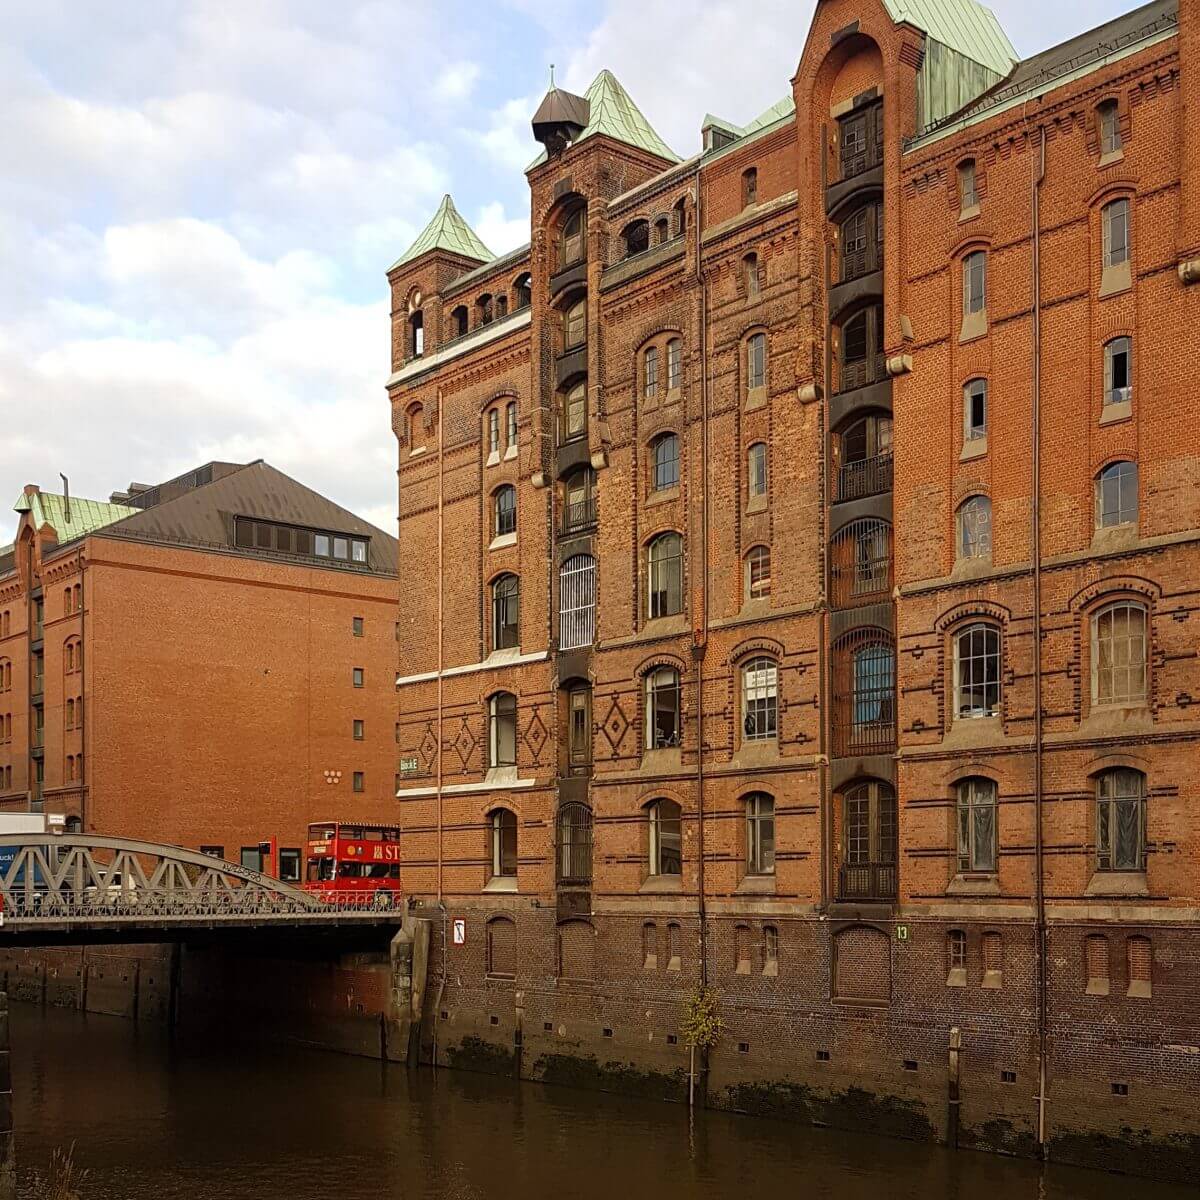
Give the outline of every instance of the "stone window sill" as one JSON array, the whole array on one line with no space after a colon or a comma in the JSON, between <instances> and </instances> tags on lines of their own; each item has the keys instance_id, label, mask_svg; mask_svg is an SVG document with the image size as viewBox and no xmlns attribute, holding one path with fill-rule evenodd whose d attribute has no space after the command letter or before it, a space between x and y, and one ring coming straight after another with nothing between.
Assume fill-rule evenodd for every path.
<instances>
[{"instance_id":1,"label":"stone window sill","mask_svg":"<svg viewBox=\"0 0 1200 1200\"><path fill-rule=\"evenodd\" d=\"M671 502L677 500L680 495L680 489L677 485L672 487L658 490L650 492L645 503L645 507L651 507L657 505Z\"/></svg>"},{"instance_id":2,"label":"stone window sill","mask_svg":"<svg viewBox=\"0 0 1200 1200\"><path fill-rule=\"evenodd\" d=\"M688 629L687 616L683 613L647 619L642 631L645 636L667 636L686 633Z\"/></svg>"},{"instance_id":3,"label":"stone window sill","mask_svg":"<svg viewBox=\"0 0 1200 1200\"><path fill-rule=\"evenodd\" d=\"M639 889L639 894L663 894L680 893L682 889L682 877L677 875L651 875L646 878Z\"/></svg>"},{"instance_id":4,"label":"stone window sill","mask_svg":"<svg viewBox=\"0 0 1200 1200\"><path fill-rule=\"evenodd\" d=\"M751 972L750 962L746 959L739 959L736 966L735 974L741 976L749 976Z\"/></svg>"},{"instance_id":5,"label":"stone window sill","mask_svg":"<svg viewBox=\"0 0 1200 1200\"><path fill-rule=\"evenodd\" d=\"M748 501L746 510L747 514L755 514L767 511L767 497L764 495L752 496Z\"/></svg>"},{"instance_id":6,"label":"stone window sill","mask_svg":"<svg viewBox=\"0 0 1200 1200\"><path fill-rule=\"evenodd\" d=\"M745 411L751 411L764 407L767 403L768 396L766 386L750 389L746 392L746 398L744 407Z\"/></svg>"},{"instance_id":7,"label":"stone window sill","mask_svg":"<svg viewBox=\"0 0 1200 1200\"><path fill-rule=\"evenodd\" d=\"M988 449L988 442L986 436L965 439L959 460L964 462L986 456Z\"/></svg>"},{"instance_id":8,"label":"stone window sill","mask_svg":"<svg viewBox=\"0 0 1200 1200\"><path fill-rule=\"evenodd\" d=\"M666 968L667 972L675 972L677 973L681 971L681 960L679 956L672 956L669 961Z\"/></svg>"},{"instance_id":9,"label":"stone window sill","mask_svg":"<svg viewBox=\"0 0 1200 1200\"><path fill-rule=\"evenodd\" d=\"M483 889L484 893L516 893L518 889L516 876L493 876L488 880Z\"/></svg>"},{"instance_id":10,"label":"stone window sill","mask_svg":"<svg viewBox=\"0 0 1200 1200\"><path fill-rule=\"evenodd\" d=\"M1085 995L1096 996L1108 996L1110 991L1109 982L1108 978L1089 978L1085 990Z\"/></svg>"},{"instance_id":11,"label":"stone window sill","mask_svg":"<svg viewBox=\"0 0 1200 1200\"><path fill-rule=\"evenodd\" d=\"M961 209L958 220L960 224L980 216L980 205L977 203Z\"/></svg>"},{"instance_id":12,"label":"stone window sill","mask_svg":"<svg viewBox=\"0 0 1200 1200\"><path fill-rule=\"evenodd\" d=\"M987 309L985 308L977 312L964 314L960 329L959 342L964 343L985 336L988 331L988 322Z\"/></svg>"},{"instance_id":13,"label":"stone window sill","mask_svg":"<svg viewBox=\"0 0 1200 1200\"><path fill-rule=\"evenodd\" d=\"M967 982L967 974L965 968L952 968L947 975L946 982L946 987L965 987Z\"/></svg>"},{"instance_id":14,"label":"stone window sill","mask_svg":"<svg viewBox=\"0 0 1200 1200\"><path fill-rule=\"evenodd\" d=\"M1134 980L1129 983L1126 995L1132 998L1151 998L1152 994L1151 982L1143 980Z\"/></svg>"},{"instance_id":15,"label":"stone window sill","mask_svg":"<svg viewBox=\"0 0 1200 1200\"><path fill-rule=\"evenodd\" d=\"M1099 297L1104 298L1124 292L1131 288L1131 267L1128 259L1124 262L1116 265L1103 268Z\"/></svg>"},{"instance_id":16,"label":"stone window sill","mask_svg":"<svg viewBox=\"0 0 1200 1200\"><path fill-rule=\"evenodd\" d=\"M652 954L646 956L644 960L644 970L649 971L657 970L657 956Z\"/></svg>"},{"instance_id":17,"label":"stone window sill","mask_svg":"<svg viewBox=\"0 0 1200 1200\"><path fill-rule=\"evenodd\" d=\"M500 462L500 456L498 451L491 451L488 455L484 465L489 467L496 465Z\"/></svg>"},{"instance_id":18,"label":"stone window sill","mask_svg":"<svg viewBox=\"0 0 1200 1200\"><path fill-rule=\"evenodd\" d=\"M413 457L422 454L426 452L426 446L420 446L411 449L409 453L409 457Z\"/></svg>"},{"instance_id":19,"label":"stone window sill","mask_svg":"<svg viewBox=\"0 0 1200 1200\"><path fill-rule=\"evenodd\" d=\"M1098 168L1105 168L1120 162L1124 159L1123 149L1120 148L1101 155L1098 161Z\"/></svg>"},{"instance_id":20,"label":"stone window sill","mask_svg":"<svg viewBox=\"0 0 1200 1200\"><path fill-rule=\"evenodd\" d=\"M999 715L972 717L956 717L952 722L949 730L943 739L943 747L948 749L987 746L1003 741L1004 733L1002 721Z\"/></svg>"},{"instance_id":21,"label":"stone window sill","mask_svg":"<svg viewBox=\"0 0 1200 1200\"><path fill-rule=\"evenodd\" d=\"M746 874L736 887L736 894L743 894L772 895L776 892L775 874Z\"/></svg>"},{"instance_id":22,"label":"stone window sill","mask_svg":"<svg viewBox=\"0 0 1200 1200\"><path fill-rule=\"evenodd\" d=\"M985 989L1000 989L1002 986L1002 972L998 970L985 971L983 979L980 986Z\"/></svg>"},{"instance_id":23,"label":"stone window sill","mask_svg":"<svg viewBox=\"0 0 1200 1200\"><path fill-rule=\"evenodd\" d=\"M1136 522L1128 522L1124 524L1095 528L1090 549L1095 553L1099 553L1133 547L1138 539L1138 530Z\"/></svg>"},{"instance_id":24,"label":"stone window sill","mask_svg":"<svg viewBox=\"0 0 1200 1200\"><path fill-rule=\"evenodd\" d=\"M671 388L666 392L665 403L669 404L673 404L678 402L681 396L681 388L675 387L677 388Z\"/></svg>"},{"instance_id":25,"label":"stone window sill","mask_svg":"<svg viewBox=\"0 0 1200 1200\"><path fill-rule=\"evenodd\" d=\"M675 773L681 769L681 760L682 752L680 747L665 747L656 749L646 750L643 754L641 764L641 770L646 773L658 774Z\"/></svg>"},{"instance_id":26,"label":"stone window sill","mask_svg":"<svg viewBox=\"0 0 1200 1200\"><path fill-rule=\"evenodd\" d=\"M946 890L946 896L982 897L999 896L1001 891L997 874L972 873L956 875L948 884Z\"/></svg>"},{"instance_id":27,"label":"stone window sill","mask_svg":"<svg viewBox=\"0 0 1200 1200\"><path fill-rule=\"evenodd\" d=\"M515 545L517 541L517 536L515 532L494 537L489 544L489 550L495 550Z\"/></svg>"},{"instance_id":28,"label":"stone window sill","mask_svg":"<svg viewBox=\"0 0 1200 1200\"><path fill-rule=\"evenodd\" d=\"M1132 400L1127 400L1103 404L1099 424L1103 426L1131 419L1132 415Z\"/></svg>"},{"instance_id":29,"label":"stone window sill","mask_svg":"<svg viewBox=\"0 0 1200 1200\"><path fill-rule=\"evenodd\" d=\"M498 786L511 784L517 782L517 769L515 765L490 767L485 774L485 783Z\"/></svg>"},{"instance_id":30,"label":"stone window sill","mask_svg":"<svg viewBox=\"0 0 1200 1200\"><path fill-rule=\"evenodd\" d=\"M514 443L507 446L503 456L505 460L511 459L517 457L518 451L518 446Z\"/></svg>"},{"instance_id":31,"label":"stone window sill","mask_svg":"<svg viewBox=\"0 0 1200 1200\"><path fill-rule=\"evenodd\" d=\"M1094 703L1090 712L1077 728L1080 735L1094 736L1124 736L1151 731L1153 727L1152 717L1145 703L1133 705L1098 705Z\"/></svg>"},{"instance_id":32,"label":"stone window sill","mask_svg":"<svg viewBox=\"0 0 1200 1200\"><path fill-rule=\"evenodd\" d=\"M1086 896L1123 897L1145 897L1150 894L1145 872L1127 871L1107 871L1095 870L1085 889Z\"/></svg>"},{"instance_id":33,"label":"stone window sill","mask_svg":"<svg viewBox=\"0 0 1200 1200\"><path fill-rule=\"evenodd\" d=\"M993 565L990 555L983 555L971 558L958 558L950 576L952 582L974 579L988 574L992 571Z\"/></svg>"},{"instance_id":34,"label":"stone window sill","mask_svg":"<svg viewBox=\"0 0 1200 1200\"><path fill-rule=\"evenodd\" d=\"M751 741L744 741L735 754L730 765L737 767L744 767L772 763L779 759L779 749L776 737Z\"/></svg>"},{"instance_id":35,"label":"stone window sill","mask_svg":"<svg viewBox=\"0 0 1200 1200\"><path fill-rule=\"evenodd\" d=\"M773 959L765 962L763 967L762 976L769 978L778 978L778 959Z\"/></svg>"}]
</instances>

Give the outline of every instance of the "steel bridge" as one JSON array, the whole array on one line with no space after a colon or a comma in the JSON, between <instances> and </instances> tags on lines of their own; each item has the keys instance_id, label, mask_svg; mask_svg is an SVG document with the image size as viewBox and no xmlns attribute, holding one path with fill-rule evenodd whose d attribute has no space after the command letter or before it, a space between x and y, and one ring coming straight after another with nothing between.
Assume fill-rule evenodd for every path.
<instances>
[{"instance_id":1,"label":"steel bridge","mask_svg":"<svg viewBox=\"0 0 1200 1200\"><path fill-rule=\"evenodd\" d=\"M0 859L0 946L97 941L168 941L235 931L395 930L402 924L403 904L389 892L340 893L331 901L264 874L184 848L105 836L45 833L1 836Z\"/></svg>"}]
</instances>

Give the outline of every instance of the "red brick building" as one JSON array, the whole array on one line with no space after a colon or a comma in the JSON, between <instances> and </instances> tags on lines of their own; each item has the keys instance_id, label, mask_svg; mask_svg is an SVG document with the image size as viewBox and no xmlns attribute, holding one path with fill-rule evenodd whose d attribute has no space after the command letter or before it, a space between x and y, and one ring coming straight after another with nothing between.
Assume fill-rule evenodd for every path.
<instances>
[{"instance_id":1,"label":"red brick building","mask_svg":"<svg viewBox=\"0 0 1200 1200\"><path fill-rule=\"evenodd\" d=\"M135 485L104 503L27 488L18 502L17 538L0 555L0 807L62 813L74 828L204 849L297 879L307 823L331 818L390 819L395 785L396 540L261 461L248 464L212 463L155 487ZM263 862L258 845L274 840L277 858Z\"/></svg>"},{"instance_id":2,"label":"red brick building","mask_svg":"<svg viewBox=\"0 0 1200 1200\"><path fill-rule=\"evenodd\" d=\"M493 259L447 199L419 240L389 271L393 314L391 402L399 451L400 548L404 673L398 681L406 890L464 922L462 944L448 939L427 1039L439 1060L679 1096L684 1090L683 1002L705 983L717 990L726 1029L707 1066L714 1103L1072 1159L1183 1174L1195 1168L1200 1134L1191 1097L1200 1081L1200 839L1195 810L1200 417L1191 378L1200 301L1200 3L1159 0L1031 59L1019 62L994 15L972 1L822 0L787 97L745 128L705 117L701 152L680 162L607 71L581 97L552 90L533 119L531 245Z\"/></svg>"}]
</instances>

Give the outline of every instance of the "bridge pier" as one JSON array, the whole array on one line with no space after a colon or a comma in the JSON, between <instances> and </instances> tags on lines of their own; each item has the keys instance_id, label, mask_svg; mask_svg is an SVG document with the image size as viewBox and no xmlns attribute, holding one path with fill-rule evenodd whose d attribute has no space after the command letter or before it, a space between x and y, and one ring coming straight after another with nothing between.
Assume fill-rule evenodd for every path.
<instances>
[{"instance_id":1,"label":"bridge pier","mask_svg":"<svg viewBox=\"0 0 1200 1200\"><path fill-rule=\"evenodd\" d=\"M420 1030L428 965L430 938L430 922L406 915L402 926L392 939L389 949L391 976L384 1022L383 1055L388 1061L403 1062L416 1066L419 1060Z\"/></svg>"}]
</instances>

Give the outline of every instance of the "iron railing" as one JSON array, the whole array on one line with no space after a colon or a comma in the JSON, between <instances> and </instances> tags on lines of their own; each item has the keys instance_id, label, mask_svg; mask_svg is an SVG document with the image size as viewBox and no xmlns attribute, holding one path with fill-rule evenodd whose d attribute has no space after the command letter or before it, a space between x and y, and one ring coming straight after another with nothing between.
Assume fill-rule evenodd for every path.
<instances>
[{"instance_id":1,"label":"iron railing","mask_svg":"<svg viewBox=\"0 0 1200 1200\"><path fill-rule=\"evenodd\" d=\"M836 470L834 501L847 501L863 498L891 491L893 484L893 457L889 452L857 461L843 464Z\"/></svg>"},{"instance_id":2,"label":"iron railing","mask_svg":"<svg viewBox=\"0 0 1200 1200\"><path fill-rule=\"evenodd\" d=\"M892 586L892 527L888 522L875 518L863 518L854 521L837 532L832 539L830 550L831 602L835 608L849 608L886 599L890 594Z\"/></svg>"},{"instance_id":3,"label":"iron railing","mask_svg":"<svg viewBox=\"0 0 1200 1200\"><path fill-rule=\"evenodd\" d=\"M897 897L897 869L894 863L873 863L860 864L842 864L839 873L839 898L845 900L891 900Z\"/></svg>"},{"instance_id":4,"label":"iron railing","mask_svg":"<svg viewBox=\"0 0 1200 1200\"><path fill-rule=\"evenodd\" d=\"M597 497L593 495L580 500L565 502L563 509L563 516L562 527L563 533L569 535L595 526L597 519Z\"/></svg>"}]
</instances>

